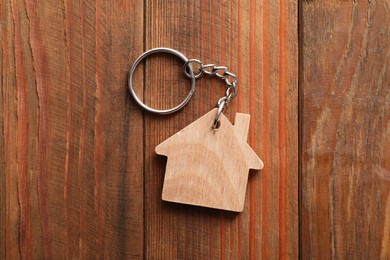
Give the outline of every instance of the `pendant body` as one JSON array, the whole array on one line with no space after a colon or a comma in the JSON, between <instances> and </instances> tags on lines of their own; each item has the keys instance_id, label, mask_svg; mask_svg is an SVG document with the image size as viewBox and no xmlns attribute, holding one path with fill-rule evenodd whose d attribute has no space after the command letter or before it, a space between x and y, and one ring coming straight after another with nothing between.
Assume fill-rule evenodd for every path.
<instances>
[{"instance_id":1,"label":"pendant body","mask_svg":"<svg viewBox=\"0 0 390 260\"><path fill-rule=\"evenodd\" d=\"M168 157L163 187L162 200L167 201L239 212L243 210L248 179L249 169L262 169L264 164L247 143L247 139L249 128L250 114L236 113L234 126L222 113L220 117L220 127L215 131L211 126L217 110L213 109L209 112L160 144L156 148L156 153Z\"/></svg>"}]
</instances>

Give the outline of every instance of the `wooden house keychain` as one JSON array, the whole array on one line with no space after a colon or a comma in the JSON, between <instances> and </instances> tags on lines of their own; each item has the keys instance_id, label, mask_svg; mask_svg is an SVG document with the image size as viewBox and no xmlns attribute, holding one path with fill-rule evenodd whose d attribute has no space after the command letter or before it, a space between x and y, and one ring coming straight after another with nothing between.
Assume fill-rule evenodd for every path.
<instances>
[{"instance_id":1,"label":"wooden house keychain","mask_svg":"<svg viewBox=\"0 0 390 260\"><path fill-rule=\"evenodd\" d=\"M173 113L184 107L191 98L195 91L195 83L203 74L214 76L224 80L227 86L226 95L219 100L215 108L163 142L156 147L156 153L168 157L163 187L162 198L165 201L188 204L239 212L243 210L248 179L249 169L263 169L263 163L247 143L247 137L249 129L250 114L236 113L234 125L222 114L223 110L236 95L238 78L225 67L212 64L203 65L201 61L194 59L188 59L181 53L171 48L155 48L147 51L137 58L129 71L128 85L131 93L137 103L144 109L153 113L163 115ZM165 110L158 110L147 106L139 99L134 90L132 79L135 69L142 60L151 54L162 52L172 54L176 56L184 62L183 69L184 74L191 79L191 88L186 98L176 107ZM197 74L193 69L193 65L197 65Z\"/></svg>"}]
</instances>

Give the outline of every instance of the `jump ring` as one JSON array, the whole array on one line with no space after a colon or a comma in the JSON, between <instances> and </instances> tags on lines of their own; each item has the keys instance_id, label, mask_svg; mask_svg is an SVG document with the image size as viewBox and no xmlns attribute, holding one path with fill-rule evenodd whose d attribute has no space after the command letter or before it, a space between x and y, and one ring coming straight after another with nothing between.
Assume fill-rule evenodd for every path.
<instances>
[{"instance_id":1,"label":"jump ring","mask_svg":"<svg viewBox=\"0 0 390 260\"><path fill-rule=\"evenodd\" d=\"M183 72L187 77L191 78L191 76L188 72L187 69L192 70L193 72L193 68L191 68L191 63L195 63L198 64L198 68L197 68L199 72L196 74L194 74L195 79L197 79L201 77L203 75L204 71L202 69L203 65L201 61L196 59L191 59L187 61L186 61L183 66Z\"/></svg>"},{"instance_id":2,"label":"jump ring","mask_svg":"<svg viewBox=\"0 0 390 260\"><path fill-rule=\"evenodd\" d=\"M215 130L219 128L220 124L219 118L223 111L225 107L226 101L226 97L222 97L218 102L218 109L216 114L214 118L212 128Z\"/></svg>"}]
</instances>

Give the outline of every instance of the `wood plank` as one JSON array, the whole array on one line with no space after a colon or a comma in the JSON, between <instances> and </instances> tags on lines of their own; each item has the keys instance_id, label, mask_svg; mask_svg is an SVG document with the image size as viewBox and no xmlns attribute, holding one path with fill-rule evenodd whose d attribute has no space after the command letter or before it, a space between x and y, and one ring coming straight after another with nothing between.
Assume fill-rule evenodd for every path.
<instances>
[{"instance_id":1,"label":"wood plank","mask_svg":"<svg viewBox=\"0 0 390 260\"><path fill-rule=\"evenodd\" d=\"M11 12L9 12L10 6L9 2L5 2L0 5L0 17L1 24L0 28L1 36L1 48L0 50L2 63L1 74L1 83L0 112L0 131L1 135L0 142L0 173L5 173L11 169L11 163L6 164L8 158L13 155L14 151L13 146L10 145L14 139L10 139L9 129L15 126L15 114L7 112L14 107L13 97L15 96L13 88L8 92L8 85L15 85L14 81L15 77L9 77L9 75L15 75L15 70L14 59L12 53L4 50L11 48L13 36ZM7 238L6 233L10 230L7 226L7 215L10 197L8 195L7 184L11 178L6 178L6 174L0 174L0 254L0 258L5 260L6 256Z\"/></svg>"},{"instance_id":2,"label":"wood plank","mask_svg":"<svg viewBox=\"0 0 390 260\"><path fill-rule=\"evenodd\" d=\"M244 210L240 215L221 211L163 202L161 196L166 159L155 154L155 146L212 109L223 94L225 86L219 80L208 78L199 79L195 96L184 109L176 114L163 117L145 114L145 238L147 259L209 259L238 258L249 259L298 257L298 210L297 145L298 141L297 120L297 1L240 1L236 2L214 1L208 2L194 1L187 3L168 1L146 1L146 49L157 47L169 47L179 50L190 58L197 58L205 62L228 66L233 73L237 73L239 78L239 94L226 112L231 122L236 111L250 113L253 120L249 135L249 143L264 161L264 170L259 173L251 172ZM157 108L167 108L179 102L187 93L190 81L181 74L182 62L168 55L155 55L146 61L144 98L147 104Z\"/></svg>"},{"instance_id":3,"label":"wood plank","mask_svg":"<svg viewBox=\"0 0 390 260\"><path fill-rule=\"evenodd\" d=\"M96 80L97 86L95 94L97 99L95 120L95 147L93 160L95 169L98 225L97 244L98 255L107 258L143 258L143 252L143 124L142 113L134 103L130 102L127 86L127 73L130 67L131 63L142 49L143 43L143 1L124 1L120 2L96 1L96 53L97 57L96 70ZM137 83L142 81L142 74L135 79Z\"/></svg>"},{"instance_id":4,"label":"wood plank","mask_svg":"<svg viewBox=\"0 0 390 260\"><path fill-rule=\"evenodd\" d=\"M142 112L130 102L126 85L126 74L132 61L143 47L143 18L143 1L133 1L129 3L107 3L103 1L31 1L9 0L1 4L2 65L1 112L0 170L4 168L5 174L0 177L1 199L0 216L2 237L0 241L0 258L13 259L25 258L46 259L87 259L100 257L119 258L143 258L143 139ZM142 76L135 79L142 82Z\"/></svg>"},{"instance_id":5,"label":"wood plank","mask_svg":"<svg viewBox=\"0 0 390 260\"><path fill-rule=\"evenodd\" d=\"M303 259L319 258L324 259L336 258L345 259L388 259L390 255L389 231L390 169L389 159L390 137L390 68L390 29L389 2L384 0L372 1L302 1L302 19L301 27L302 59L301 64L303 108L302 119L302 185L301 253Z\"/></svg>"}]
</instances>

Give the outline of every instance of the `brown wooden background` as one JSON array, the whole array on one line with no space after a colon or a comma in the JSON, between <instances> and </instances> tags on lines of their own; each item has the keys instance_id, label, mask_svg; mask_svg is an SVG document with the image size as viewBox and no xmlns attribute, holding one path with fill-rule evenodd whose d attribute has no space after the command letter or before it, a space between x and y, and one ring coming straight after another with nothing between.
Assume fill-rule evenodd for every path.
<instances>
[{"instance_id":1,"label":"brown wooden background","mask_svg":"<svg viewBox=\"0 0 390 260\"><path fill-rule=\"evenodd\" d=\"M390 259L390 64L390 4L389 0L355 1L282 0L202 1L181 1L5 0L0 3L1 66L0 125L0 259L88 259L101 258L122 259L285 259L308 258ZM244 212L239 214L162 202L160 198L166 160L154 154L154 146L212 109L224 92L224 85L216 79L203 78L197 82L196 94L185 108L177 114L161 117L143 112L129 96L126 79L131 64L144 50L162 46L174 48L191 58L227 66L239 77L239 94L227 111L231 120L236 111L251 113L252 118L249 143L265 162L262 172L251 172ZM136 72L135 85L147 104L160 108L174 105L187 93L189 82L182 74L179 61L167 54L150 57Z\"/></svg>"}]
</instances>

